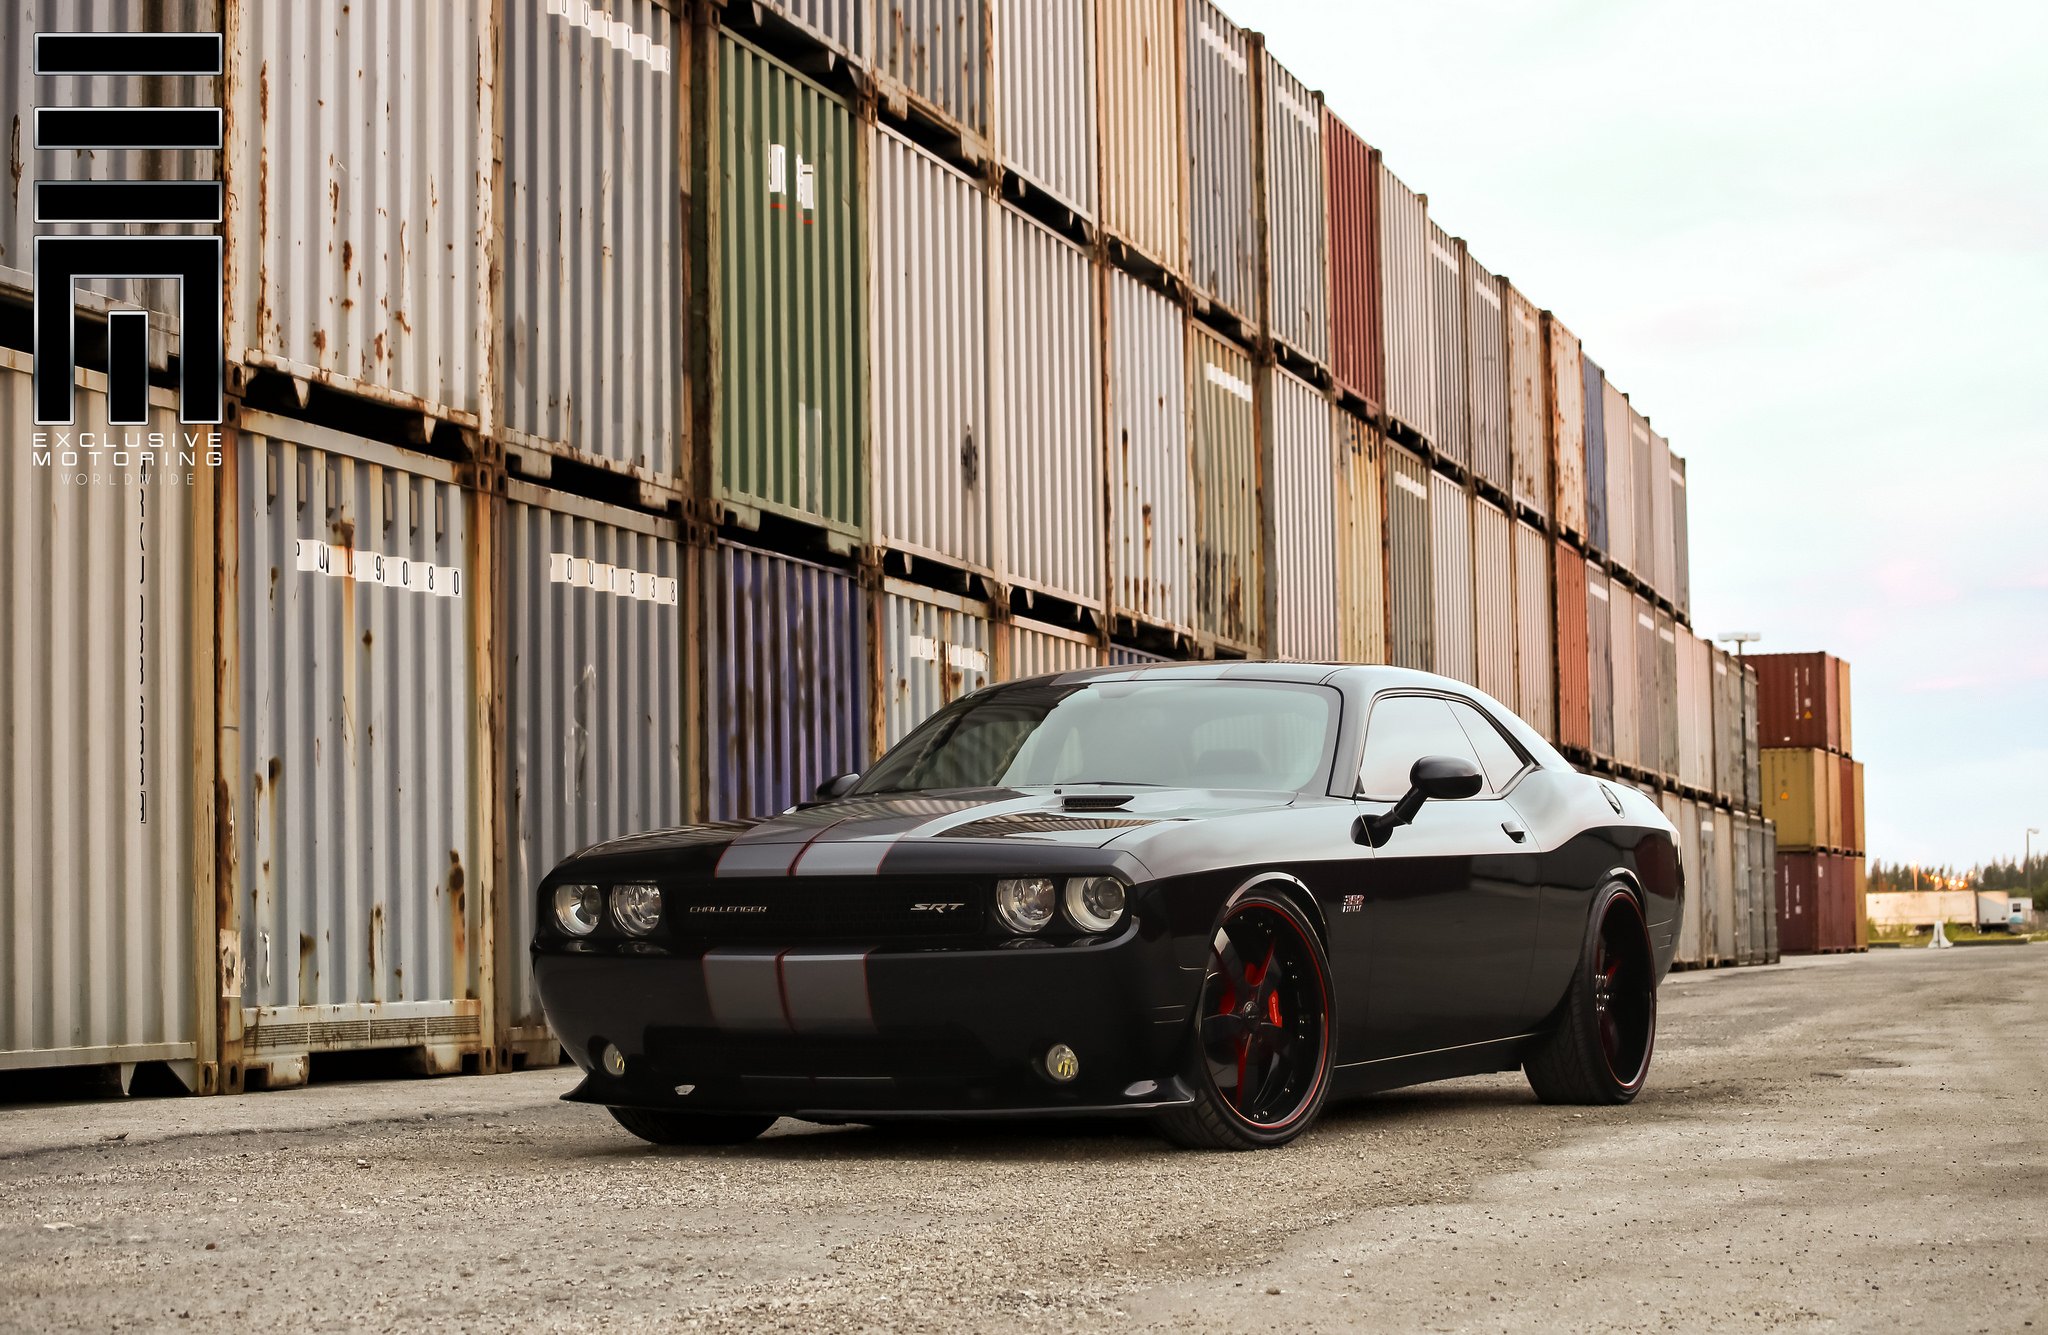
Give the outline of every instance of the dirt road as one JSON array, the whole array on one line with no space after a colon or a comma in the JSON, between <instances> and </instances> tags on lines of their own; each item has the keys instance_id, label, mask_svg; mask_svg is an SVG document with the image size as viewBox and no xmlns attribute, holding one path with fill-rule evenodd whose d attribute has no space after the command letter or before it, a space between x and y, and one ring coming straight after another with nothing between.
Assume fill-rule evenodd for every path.
<instances>
[{"instance_id":1,"label":"dirt road","mask_svg":"<svg viewBox=\"0 0 2048 1335\"><path fill-rule=\"evenodd\" d=\"M1772 968L1676 975L1666 986L1657 1061L1646 1094L1629 1109L1572 1111L1536 1105L1519 1076L1469 1080L1391 1095L1336 1112L1289 1150L1251 1155L1181 1154L1131 1128L825 1130L784 1123L756 1145L710 1153L648 1150L595 1110L554 1101L573 1073L326 1086L236 1098L0 1107L0 1330L261 1324L272 1328L1147 1329L1920 1329L2048 1332L2048 1271L2009 1260L2020 1241L2047 1237L2048 949L2035 946L1807 959Z\"/></svg>"}]
</instances>

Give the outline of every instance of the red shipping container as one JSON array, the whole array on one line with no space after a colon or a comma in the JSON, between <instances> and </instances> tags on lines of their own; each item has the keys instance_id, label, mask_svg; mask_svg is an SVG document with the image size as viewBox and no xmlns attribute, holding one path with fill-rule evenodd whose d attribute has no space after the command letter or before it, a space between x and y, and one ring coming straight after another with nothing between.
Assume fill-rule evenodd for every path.
<instances>
[{"instance_id":1,"label":"red shipping container","mask_svg":"<svg viewBox=\"0 0 2048 1335\"><path fill-rule=\"evenodd\" d=\"M1745 661L1758 672L1758 728L1760 744L1765 747L1797 747L1842 751L1841 736L1838 661L1823 652L1787 654L1749 654Z\"/></svg>"},{"instance_id":2,"label":"red shipping container","mask_svg":"<svg viewBox=\"0 0 2048 1335\"><path fill-rule=\"evenodd\" d=\"M1583 556L1561 539L1555 544L1556 553L1554 585L1554 651L1557 667L1558 742L1562 747L1591 752L1591 697L1586 568Z\"/></svg>"},{"instance_id":3,"label":"red shipping container","mask_svg":"<svg viewBox=\"0 0 2048 1335\"><path fill-rule=\"evenodd\" d=\"M1377 152L1325 107L1322 138L1327 170L1327 238L1330 293L1332 369L1339 387L1367 402L1376 416L1384 407L1384 356L1382 343L1377 186Z\"/></svg>"},{"instance_id":4,"label":"red shipping container","mask_svg":"<svg viewBox=\"0 0 2048 1335\"><path fill-rule=\"evenodd\" d=\"M1779 950L1782 955L1815 953L1820 947L1822 914L1820 905L1826 877L1824 863L1827 855L1808 852L1788 853L1777 853L1775 868Z\"/></svg>"}]
</instances>

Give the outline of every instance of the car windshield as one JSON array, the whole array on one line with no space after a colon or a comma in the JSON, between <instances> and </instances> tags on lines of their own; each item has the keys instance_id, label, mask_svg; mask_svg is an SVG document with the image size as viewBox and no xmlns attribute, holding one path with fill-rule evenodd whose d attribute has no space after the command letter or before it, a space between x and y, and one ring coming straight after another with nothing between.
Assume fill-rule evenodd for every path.
<instances>
[{"instance_id":1,"label":"car windshield","mask_svg":"<svg viewBox=\"0 0 2048 1335\"><path fill-rule=\"evenodd\" d=\"M1325 687L1284 683L1210 680L1152 681L1142 679L1004 688L965 699L939 712L887 753L856 786L857 793L1084 784L1301 790L1319 775L1333 744L1338 695Z\"/></svg>"}]
</instances>

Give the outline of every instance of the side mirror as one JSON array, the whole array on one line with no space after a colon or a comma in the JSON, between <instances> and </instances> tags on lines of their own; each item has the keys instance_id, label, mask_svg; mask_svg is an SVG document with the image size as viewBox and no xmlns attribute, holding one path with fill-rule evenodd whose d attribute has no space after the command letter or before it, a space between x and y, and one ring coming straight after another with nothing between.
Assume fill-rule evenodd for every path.
<instances>
[{"instance_id":1,"label":"side mirror","mask_svg":"<svg viewBox=\"0 0 2048 1335\"><path fill-rule=\"evenodd\" d=\"M816 801L826 801L835 799L845 795L853 788L860 778L859 773L846 773L827 779L816 787L814 796Z\"/></svg>"},{"instance_id":2,"label":"side mirror","mask_svg":"<svg viewBox=\"0 0 2048 1335\"><path fill-rule=\"evenodd\" d=\"M1472 797L1482 789L1484 779L1476 765L1464 758L1436 755L1419 758L1411 768L1410 788L1393 808L1381 815L1361 818L1358 831L1364 836L1360 841L1376 848L1382 846L1396 829L1413 821L1427 800L1460 800Z\"/></svg>"}]
</instances>

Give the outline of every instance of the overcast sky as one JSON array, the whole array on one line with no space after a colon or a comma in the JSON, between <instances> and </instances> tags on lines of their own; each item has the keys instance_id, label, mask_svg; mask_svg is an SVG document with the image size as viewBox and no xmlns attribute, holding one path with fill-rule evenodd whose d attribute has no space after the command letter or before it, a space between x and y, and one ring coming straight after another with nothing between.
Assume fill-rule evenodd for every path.
<instances>
[{"instance_id":1,"label":"overcast sky","mask_svg":"<svg viewBox=\"0 0 2048 1335\"><path fill-rule=\"evenodd\" d=\"M1224 0L1232 19L1266 34L1273 52L1429 198L1433 217L1579 334L1587 351L1689 461L1693 620L1702 634L1755 629L1768 650L1830 649L1853 662L1854 750L1865 761L1870 854L1889 860L1957 861L2019 856L2025 826L2048 827L2048 193L2048 5L1721 0L1713 5L1473 0L1356 4Z\"/></svg>"}]
</instances>

